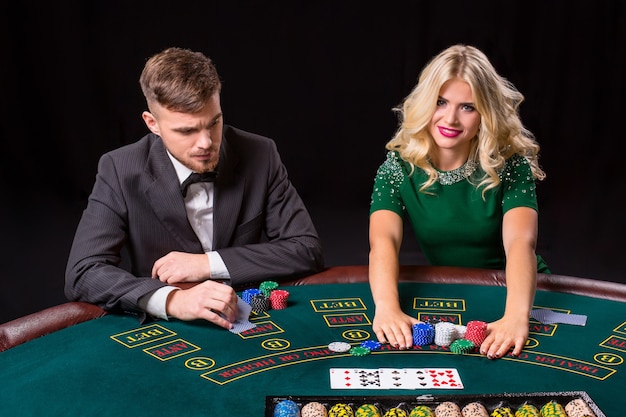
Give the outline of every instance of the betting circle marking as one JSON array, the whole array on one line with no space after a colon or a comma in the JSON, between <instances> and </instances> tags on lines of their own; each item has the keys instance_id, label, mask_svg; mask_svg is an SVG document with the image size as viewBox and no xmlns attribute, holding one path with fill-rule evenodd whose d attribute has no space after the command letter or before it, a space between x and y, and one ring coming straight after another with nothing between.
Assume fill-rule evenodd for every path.
<instances>
[{"instance_id":1,"label":"betting circle marking","mask_svg":"<svg viewBox=\"0 0 626 417\"><path fill-rule=\"evenodd\" d=\"M356 341L363 341L369 339L370 339L370 334L369 332L362 329L350 329L352 330L347 330L342 333L343 338L347 340Z\"/></svg>"},{"instance_id":2,"label":"betting circle marking","mask_svg":"<svg viewBox=\"0 0 626 417\"><path fill-rule=\"evenodd\" d=\"M261 344L262 347L268 350L275 351L280 350L284 350L290 347L292 345L291 344L288 340L276 338L271 338L273 339L268 339L263 341Z\"/></svg>"},{"instance_id":3,"label":"betting circle marking","mask_svg":"<svg viewBox=\"0 0 626 417\"><path fill-rule=\"evenodd\" d=\"M211 368L215 366L215 362L212 358L206 357L193 357L195 358L190 358L186 360L184 364L186 368L193 370L206 370Z\"/></svg>"}]
</instances>

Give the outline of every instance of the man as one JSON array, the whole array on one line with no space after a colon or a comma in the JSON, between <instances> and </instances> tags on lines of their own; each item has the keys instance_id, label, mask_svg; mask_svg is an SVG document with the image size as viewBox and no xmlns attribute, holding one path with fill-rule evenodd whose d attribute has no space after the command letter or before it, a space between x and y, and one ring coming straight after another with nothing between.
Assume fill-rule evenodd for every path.
<instances>
[{"instance_id":1,"label":"man","mask_svg":"<svg viewBox=\"0 0 626 417\"><path fill-rule=\"evenodd\" d=\"M221 82L212 61L203 54L180 48L169 48L148 59L140 78L140 84L149 109L141 114L150 132L137 142L112 151L101 157L93 190L78 226L68 260L65 282L65 292L68 299L96 304L110 311L122 311L138 314L142 322L150 318L187 320L204 319L229 330L237 316L237 296L232 287L253 282L318 272L323 266L321 243L307 210L292 184L272 140L225 125L220 103ZM130 268L121 268L124 247L129 256ZM187 185L187 178L202 177L200 181ZM182 283L198 283L192 286L176 287Z\"/></svg>"}]
</instances>

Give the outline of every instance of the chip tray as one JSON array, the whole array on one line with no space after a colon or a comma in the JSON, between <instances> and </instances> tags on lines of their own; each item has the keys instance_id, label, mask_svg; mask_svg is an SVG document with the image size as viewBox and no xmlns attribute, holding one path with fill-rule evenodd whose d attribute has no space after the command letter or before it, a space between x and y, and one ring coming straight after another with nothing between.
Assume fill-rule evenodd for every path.
<instances>
[{"instance_id":1,"label":"chip tray","mask_svg":"<svg viewBox=\"0 0 626 417\"><path fill-rule=\"evenodd\" d=\"M300 409L309 402L318 402L324 405L328 411L334 404L341 403L350 405L355 410L363 404L373 404L378 407L382 415L391 408L395 407L404 409L408 413L414 407L418 405L427 405L433 409L439 404L446 401L451 401L455 403L461 408L471 402L477 401L482 403L490 414L498 406L510 407L513 412L526 403L532 404L539 409L545 404L552 400L564 406L572 400L579 398L586 402L597 417L606 417L585 391L568 391L564 392L540 392L518 393L481 394L439 395L400 396L295 396L291 395L285 396L266 396L265 417L273 417L275 405L284 400L293 400Z\"/></svg>"}]
</instances>

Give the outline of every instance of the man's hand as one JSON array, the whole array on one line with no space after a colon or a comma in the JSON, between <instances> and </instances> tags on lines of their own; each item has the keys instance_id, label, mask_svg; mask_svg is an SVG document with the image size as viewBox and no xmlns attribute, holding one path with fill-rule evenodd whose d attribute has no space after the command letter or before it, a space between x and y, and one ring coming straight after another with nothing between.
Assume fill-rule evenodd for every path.
<instances>
[{"instance_id":1,"label":"man's hand","mask_svg":"<svg viewBox=\"0 0 626 417\"><path fill-rule=\"evenodd\" d=\"M232 323L236 320L238 313L237 304L238 298L236 292L230 286L217 282L208 280L188 289L175 290L170 292L166 305L166 311L168 315L184 321L188 321L198 319L204 319L226 329L232 328Z\"/></svg>"},{"instance_id":2,"label":"man's hand","mask_svg":"<svg viewBox=\"0 0 626 417\"><path fill-rule=\"evenodd\" d=\"M192 254L180 252L171 252L154 262L152 270L152 277L157 278L161 281L170 284L174 284L182 282L199 282L204 281L210 278L210 266L208 258L206 254Z\"/></svg>"}]
</instances>

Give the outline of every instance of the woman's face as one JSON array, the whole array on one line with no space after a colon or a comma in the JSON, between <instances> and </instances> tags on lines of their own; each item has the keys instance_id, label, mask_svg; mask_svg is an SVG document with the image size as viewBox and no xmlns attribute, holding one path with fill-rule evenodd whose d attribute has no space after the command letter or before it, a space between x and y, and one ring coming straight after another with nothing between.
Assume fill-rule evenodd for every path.
<instances>
[{"instance_id":1,"label":"woman's face","mask_svg":"<svg viewBox=\"0 0 626 417\"><path fill-rule=\"evenodd\" d=\"M443 149L453 149L469 152L470 142L477 134L481 120L481 115L476 110L470 86L466 82L459 79L451 79L442 85L440 90L436 108L429 125L429 130L438 148Z\"/></svg>"}]
</instances>

